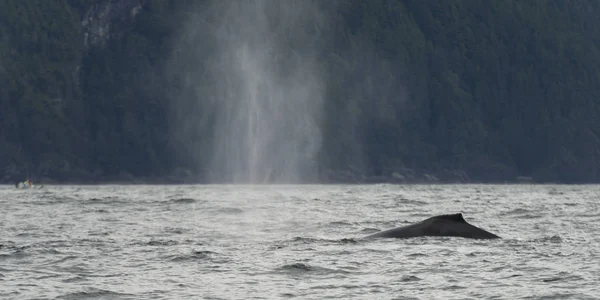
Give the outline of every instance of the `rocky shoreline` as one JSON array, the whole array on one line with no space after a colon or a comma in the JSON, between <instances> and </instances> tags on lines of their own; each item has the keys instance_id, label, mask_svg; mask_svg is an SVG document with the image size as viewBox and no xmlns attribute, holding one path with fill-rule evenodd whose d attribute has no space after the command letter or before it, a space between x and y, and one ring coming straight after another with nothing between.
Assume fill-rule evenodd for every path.
<instances>
[{"instance_id":1,"label":"rocky shoreline","mask_svg":"<svg viewBox=\"0 0 600 300\"><path fill-rule=\"evenodd\" d=\"M527 176L506 177L495 180L482 180L476 177L470 177L466 172L459 170L445 170L434 172L426 172L409 169L402 169L387 175L369 175L354 171L324 171L317 180L302 182L308 184L376 184L380 183L389 184L457 184L480 183L540 183L531 177ZM46 174L42 176L29 176L33 182L39 184L205 184L214 183L197 174L185 169L177 169L169 175L163 176L135 176L126 172L122 172L116 175L105 175L97 173L84 171L62 172L55 174ZM0 178L0 184L14 184L27 178L26 174L18 172L5 172Z\"/></svg>"}]
</instances>

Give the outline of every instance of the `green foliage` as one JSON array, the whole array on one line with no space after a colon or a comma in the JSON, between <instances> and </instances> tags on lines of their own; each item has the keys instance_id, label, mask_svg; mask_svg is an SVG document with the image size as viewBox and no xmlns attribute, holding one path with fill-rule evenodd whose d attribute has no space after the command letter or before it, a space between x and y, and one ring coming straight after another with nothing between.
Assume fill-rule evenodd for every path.
<instances>
[{"instance_id":1,"label":"green foliage","mask_svg":"<svg viewBox=\"0 0 600 300\"><path fill-rule=\"evenodd\" d=\"M327 85L323 127L322 169L388 176L406 167L428 173L449 169L466 171L474 180L506 180L522 174L543 181L596 182L600 179L600 103L600 47L600 2L592 0L522 1L505 0L495 1L463 0L441 1L419 0L336 0L315 2L327 16L327 37L320 61ZM73 174L113 176L126 172L137 176L164 176L181 167L197 172L206 171L214 121L210 96L178 107L200 116L194 120L179 120L170 95L185 93L180 84L186 73L204 77L196 88L209 90L215 79L192 68L167 73L165 67L176 49L172 48L193 8L202 8L203 1L181 0L148 0L133 20L119 21L110 30L119 31L102 46L84 47L82 19L91 9L106 4L105 0L73 1L2 0L0 8L0 174L7 169L60 179L73 179ZM203 49L210 49L209 39L193 42ZM207 58L198 57L194 64L203 65Z\"/></svg>"},{"instance_id":2,"label":"green foliage","mask_svg":"<svg viewBox=\"0 0 600 300\"><path fill-rule=\"evenodd\" d=\"M39 164L46 153L65 158L70 158L72 152L71 143L76 141L71 140L69 121L64 109L67 102L75 100L70 90L70 80L80 57L78 23L77 17L63 1L44 2L7 0L0 3L0 60L2 64L2 88L3 92L0 96L0 119L5 150L0 167L15 164L20 165Z\"/></svg>"}]
</instances>

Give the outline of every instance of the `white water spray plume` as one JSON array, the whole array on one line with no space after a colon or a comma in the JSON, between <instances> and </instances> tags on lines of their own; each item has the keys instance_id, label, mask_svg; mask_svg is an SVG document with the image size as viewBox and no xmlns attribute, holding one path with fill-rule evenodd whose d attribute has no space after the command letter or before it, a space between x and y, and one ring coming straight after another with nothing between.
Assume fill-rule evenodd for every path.
<instances>
[{"instance_id":1,"label":"white water spray plume","mask_svg":"<svg viewBox=\"0 0 600 300\"><path fill-rule=\"evenodd\" d=\"M184 74L186 85L195 87L193 95L196 101L202 101L203 112L196 117L210 120L199 122L213 129L210 148L208 178L214 182L249 183L295 183L314 180L317 175L317 157L321 144L320 117L324 95L324 84L317 59L322 39L320 31L324 19L313 1L242 0L238 1L216 1L200 6L196 14L187 23L187 32L180 46L187 49L177 49L174 62Z\"/></svg>"}]
</instances>

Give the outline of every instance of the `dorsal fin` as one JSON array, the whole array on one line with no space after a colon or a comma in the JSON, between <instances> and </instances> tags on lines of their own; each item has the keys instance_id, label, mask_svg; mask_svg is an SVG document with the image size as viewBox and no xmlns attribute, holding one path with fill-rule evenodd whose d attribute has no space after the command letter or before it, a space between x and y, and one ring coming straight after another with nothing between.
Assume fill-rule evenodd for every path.
<instances>
[{"instance_id":1,"label":"dorsal fin","mask_svg":"<svg viewBox=\"0 0 600 300\"><path fill-rule=\"evenodd\" d=\"M454 214L441 215L437 216L431 218L433 219L443 219L452 221L457 222L463 223L467 223L462 214L463 213L458 213Z\"/></svg>"}]
</instances>

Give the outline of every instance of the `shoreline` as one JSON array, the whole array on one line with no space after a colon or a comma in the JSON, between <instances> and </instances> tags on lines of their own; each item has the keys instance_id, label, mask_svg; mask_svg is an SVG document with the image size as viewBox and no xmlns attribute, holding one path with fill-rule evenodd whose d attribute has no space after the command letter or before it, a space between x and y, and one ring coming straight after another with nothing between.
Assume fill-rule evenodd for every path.
<instances>
[{"instance_id":1,"label":"shoreline","mask_svg":"<svg viewBox=\"0 0 600 300\"><path fill-rule=\"evenodd\" d=\"M34 181L34 186L90 186L113 185L133 185L137 186L146 185L166 186L197 185L221 185L226 186L230 185L249 186L274 186L297 185L375 185L379 184L392 185L487 185L595 185L600 183L590 182L569 183L563 182L536 182L534 181L526 182L514 180L510 181L475 181L463 182L441 181L416 181L404 182L382 181L365 181L361 182L347 181L329 181L307 182L284 182L262 183L245 183L223 182L193 181L148 180L137 179L132 181L126 180L109 180L87 181ZM0 185L14 186L16 183L0 181Z\"/></svg>"},{"instance_id":2,"label":"shoreline","mask_svg":"<svg viewBox=\"0 0 600 300\"><path fill-rule=\"evenodd\" d=\"M600 183L588 181L571 182L556 180L545 180L528 176L469 176L462 170L422 171L415 171L408 168L385 176L379 175L366 175L359 172L345 171L326 171L314 180L291 182L264 182L260 183L244 182L233 182L210 180L205 176L186 171L163 176L135 176L126 172L116 175L93 175L85 173L81 174L65 174L61 176L29 176L34 185L363 185L380 184L403 185L446 185L469 184L560 184L576 185ZM0 184L7 185L14 185L18 182L24 181L26 177L12 173L0 178ZM81 178L75 175L82 175Z\"/></svg>"}]
</instances>

